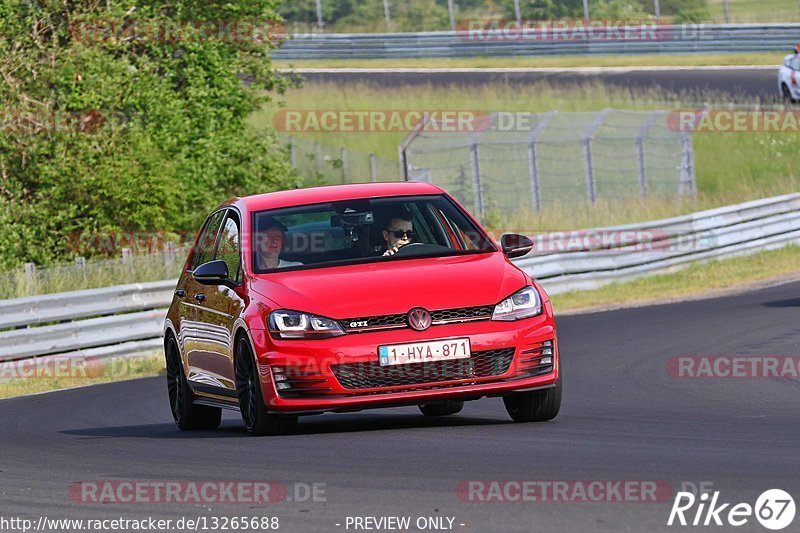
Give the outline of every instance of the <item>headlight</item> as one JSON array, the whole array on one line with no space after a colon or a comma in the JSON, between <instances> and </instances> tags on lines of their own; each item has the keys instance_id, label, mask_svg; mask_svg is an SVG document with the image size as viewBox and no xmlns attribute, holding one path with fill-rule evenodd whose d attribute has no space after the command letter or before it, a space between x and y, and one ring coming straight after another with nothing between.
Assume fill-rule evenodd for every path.
<instances>
[{"instance_id":1,"label":"headlight","mask_svg":"<svg viewBox=\"0 0 800 533\"><path fill-rule=\"evenodd\" d=\"M532 286L527 286L496 305L492 316L492 320L503 321L512 321L535 316L542 313L542 304L540 296L537 290Z\"/></svg>"},{"instance_id":2,"label":"headlight","mask_svg":"<svg viewBox=\"0 0 800 533\"><path fill-rule=\"evenodd\" d=\"M334 337L346 334L337 322L331 319L315 315L294 311L280 310L270 313L268 326L271 334L277 338L284 339L317 339Z\"/></svg>"}]
</instances>

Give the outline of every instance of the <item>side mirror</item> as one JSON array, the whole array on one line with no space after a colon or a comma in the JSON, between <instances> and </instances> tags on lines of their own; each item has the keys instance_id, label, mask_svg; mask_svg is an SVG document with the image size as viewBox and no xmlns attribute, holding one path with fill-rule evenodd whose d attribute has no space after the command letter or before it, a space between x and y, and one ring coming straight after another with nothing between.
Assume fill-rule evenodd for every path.
<instances>
[{"instance_id":1,"label":"side mirror","mask_svg":"<svg viewBox=\"0 0 800 533\"><path fill-rule=\"evenodd\" d=\"M534 243L530 238L518 234L509 233L501 235L500 242L502 250L508 258L512 258L521 257L529 253L534 248Z\"/></svg>"},{"instance_id":2,"label":"side mirror","mask_svg":"<svg viewBox=\"0 0 800 533\"><path fill-rule=\"evenodd\" d=\"M193 278L198 282L204 285L223 285L230 286L234 283L230 280L227 265L224 260L214 260L203 264L197 267L193 273Z\"/></svg>"}]
</instances>

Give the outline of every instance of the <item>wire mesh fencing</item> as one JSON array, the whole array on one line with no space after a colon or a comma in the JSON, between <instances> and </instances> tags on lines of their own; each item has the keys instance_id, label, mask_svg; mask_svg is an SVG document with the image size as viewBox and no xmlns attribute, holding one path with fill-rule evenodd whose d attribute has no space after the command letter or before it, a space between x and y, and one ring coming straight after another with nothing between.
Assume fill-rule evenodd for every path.
<instances>
[{"instance_id":1,"label":"wire mesh fencing","mask_svg":"<svg viewBox=\"0 0 800 533\"><path fill-rule=\"evenodd\" d=\"M398 163L394 160L390 160L378 157L374 154L361 152L343 147L338 147L289 136L285 140L289 148L292 165L297 169L299 175L310 184L333 184L356 183L383 181L394 181L400 179L400 173Z\"/></svg>"},{"instance_id":2,"label":"wire mesh fencing","mask_svg":"<svg viewBox=\"0 0 800 533\"><path fill-rule=\"evenodd\" d=\"M401 165L405 179L435 183L445 189L480 216L491 210L511 212L521 209L538 211L546 204L592 204L600 200L622 200L652 196L677 197L694 195L696 191L691 137L688 132L671 129L667 111L640 112L608 109L599 112L577 113L550 112L540 114L492 113L476 131L448 131L426 124L410 134L401 147Z\"/></svg>"}]
</instances>

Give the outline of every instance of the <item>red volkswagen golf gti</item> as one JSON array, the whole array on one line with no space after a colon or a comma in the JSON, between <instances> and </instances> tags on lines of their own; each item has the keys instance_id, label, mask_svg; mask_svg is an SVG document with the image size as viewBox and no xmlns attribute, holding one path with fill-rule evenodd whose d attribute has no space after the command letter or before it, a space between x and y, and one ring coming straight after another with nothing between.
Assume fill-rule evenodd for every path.
<instances>
[{"instance_id":1,"label":"red volkswagen golf gti","mask_svg":"<svg viewBox=\"0 0 800 533\"><path fill-rule=\"evenodd\" d=\"M517 422L550 420L558 414L562 397L558 345L552 308L545 292L508 259L529 253L534 243L522 235L504 234L498 247L476 220L448 194L432 184L404 182L343 185L284 191L229 200L212 212L205 222L180 277L165 323L165 347L169 398L175 422L181 430L218 427L222 408L240 409L246 428L254 434L288 433L296 427L298 415L416 404L427 417L459 413L465 400L502 396L508 413Z\"/></svg>"}]
</instances>

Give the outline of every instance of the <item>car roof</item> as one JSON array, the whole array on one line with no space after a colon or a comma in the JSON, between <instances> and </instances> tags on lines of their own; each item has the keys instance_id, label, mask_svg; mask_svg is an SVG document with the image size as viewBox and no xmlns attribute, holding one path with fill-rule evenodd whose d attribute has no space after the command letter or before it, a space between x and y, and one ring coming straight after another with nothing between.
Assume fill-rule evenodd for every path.
<instances>
[{"instance_id":1,"label":"car roof","mask_svg":"<svg viewBox=\"0 0 800 533\"><path fill-rule=\"evenodd\" d=\"M418 182L378 182L314 187L279 191L255 195L233 199L226 203L234 203L243 207L250 211L256 211L345 200L399 196L404 196L440 194L444 191L433 184Z\"/></svg>"}]
</instances>

